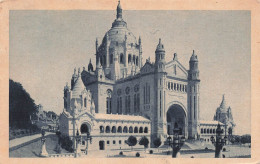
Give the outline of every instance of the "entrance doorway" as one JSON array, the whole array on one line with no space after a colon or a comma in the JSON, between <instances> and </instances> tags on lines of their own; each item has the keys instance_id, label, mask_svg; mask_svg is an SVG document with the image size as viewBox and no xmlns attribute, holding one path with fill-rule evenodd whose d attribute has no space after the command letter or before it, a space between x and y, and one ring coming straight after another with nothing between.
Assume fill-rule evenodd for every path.
<instances>
[{"instance_id":1,"label":"entrance doorway","mask_svg":"<svg viewBox=\"0 0 260 164\"><path fill-rule=\"evenodd\" d=\"M184 110L180 105L176 104L173 105L168 109L167 114L167 134L169 135L173 135L173 133L174 125L177 124L177 125L180 130L180 135L184 135L185 137L185 132L186 116Z\"/></svg>"},{"instance_id":2,"label":"entrance doorway","mask_svg":"<svg viewBox=\"0 0 260 164\"><path fill-rule=\"evenodd\" d=\"M86 124L82 124L80 128L81 134L85 134L89 133L89 129L87 125Z\"/></svg>"},{"instance_id":3,"label":"entrance doorway","mask_svg":"<svg viewBox=\"0 0 260 164\"><path fill-rule=\"evenodd\" d=\"M105 150L105 148L104 141L99 141L99 150Z\"/></svg>"}]
</instances>

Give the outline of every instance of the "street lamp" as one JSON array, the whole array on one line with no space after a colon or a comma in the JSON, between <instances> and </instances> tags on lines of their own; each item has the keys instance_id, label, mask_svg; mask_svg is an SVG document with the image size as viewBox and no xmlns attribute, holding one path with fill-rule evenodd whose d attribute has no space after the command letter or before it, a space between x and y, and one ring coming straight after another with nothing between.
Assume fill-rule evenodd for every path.
<instances>
[{"instance_id":1,"label":"street lamp","mask_svg":"<svg viewBox=\"0 0 260 164\"><path fill-rule=\"evenodd\" d=\"M180 133L180 129L178 127L177 123L175 123L173 131L173 135L172 139L169 135L169 137L167 137L167 140L169 144L172 148L172 158L176 158L181 148L184 144L185 140L185 137L179 134Z\"/></svg>"},{"instance_id":2,"label":"street lamp","mask_svg":"<svg viewBox=\"0 0 260 164\"><path fill-rule=\"evenodd\" d=\"M215 136L211 136L211 141L213 145L214 143L215 149L215 158L221 158L221 151L224 145L226 145L227 139L226 135L223 139L222 136L223 130L221 130L220 124L217 125L216 134L216 138L213 137Z\"/></svg>"},{"instance_id":3,"label":"street lamp","mask_svg":"<svg viewBox=\"0 0 260 164\"><path fill-rule=\"evenodd\" d=\"M92 143L92 135L91 137L89 132L87 132L87 136L83 136L85 141L87 142L86 150L86 154L87 154L88 148L88 142L89 140L91 145Z\"/></svg>"}]
</instances>

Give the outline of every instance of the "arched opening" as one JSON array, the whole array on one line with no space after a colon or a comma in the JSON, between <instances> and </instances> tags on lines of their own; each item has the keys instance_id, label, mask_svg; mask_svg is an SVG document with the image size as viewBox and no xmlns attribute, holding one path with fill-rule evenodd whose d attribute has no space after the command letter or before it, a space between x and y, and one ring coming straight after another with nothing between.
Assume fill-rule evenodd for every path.
<instances>
[{"instance_id":1,"label":"arched opening","mask_svg":"<svg viewBox=\"0 0 260 164\"><path fill-rule=\"evenodd\" d=\"M143 133L143 127L140 127L139 129L139 133Z\"/></svg>"},{"instance_id":2,"label":"arched opening","mask_svg":"<svg viewBox=\"0 0 260 164\"><path fill-rule=\"evenodd\" d=\"M113 54L110 54L110 62L109 60L110 64L113 64Z\"/></svg>"},{"instance_id":3,"label":"arched opening","mask_svg":"<svg viewBox=\"0 0 260 164\"><path fill-rule=\"evenodd\" d=\"M106 133L110 133L110 127L108 126L106 126Z\"/></svg>"},{"instance_id":4,"label":"arched opening","mask_svg":"<svg viewBox=\"0 0 260 164\"><path fill-rule=\"evenodd\" d=\"M135 65L135 55L133 55L133 62Z\"/></svg>"},{"instance_id":5,"label":"arched opening","mask_svg":"<svg viewBox=\"0 0 260 164\"><path fill-rule=\"evenodd\" d=\"M204 128L204 133L206 133L206 128Z\"/></svg>"},{"instance_id":6,"label":"arched opening","mask_svg":"<svg viewBox=\"0 0 260 164\"><path fill-rule=\"evenodd\" d=\"M215 133L215 129L213 129L213 133Z\"/></svg>"},{"instance_id":7,"label":"arched opening","mask_svg":"<svg viewBox=\"0 0 260 164\"><path fill-rule=\"evenodd\" d=\"M87 100L88 99L84 98L84 107L87 107Z\"/></svg>"},{"instance_id":8,"label":"arched opening","mask_svg":"<svg viewBox=\"0 0 260 164\"><path fill-rule=\"evenodd\" d=\"M212 129L210 129L210 134L212 134Z\"/></svg>"},{"instance_id":9,"label":"arched opening","mask_svg":"<svg viewBox=\"0 0 260 164\"><path fill-rule=\"evenodd\" d=\"M116 133L116 127L114 125L112 128L112 133Z\"/></svg>"},{"instance_id":10,"label":"arched opening","mask_svg":"<svg viewBox=\"0 0 260 164\"><path fill-rule=\"evenodd\" d=\"M100 133L104 133L104 127L102 126L100 126Z\"/></svg>"},{"instance_id":11,"label":"arched opening","mask_svg":"<svg viewBox=\"0 0 260 164\"><path fill-rule=\"evenodd\" d=\"M81 134L85 134L89 133L89 129L87 125L86 124L82 124L80 128L80 130Z\"/></svg>"},{"instance_id":12,"label":"arched opening","mask_svg":"<svg viewBox=\"0 0 260 164\"><path fill-rule=\"evenodd\" d=\"M129 133L133 133L133 127L131 125L129 128Z\"/></svg>"},{"instance_id":13,"label":"arched opening","mask_svg":"<svg viewBox=\"0 0 260 164\"><path fill-rule=\"evenodd\" d=\"M145 127L144 129L144 133L148 133L148 127Z\"/></svg>"},{"instance_id":14,"label":"arched opening","mask_svg":"<svg viewBox=\"0 0 260 164\"><path fill-rule=\"evenodd\" d=\"M120 64L124 64L123 58L124 59L123 53L121 53L120 56Z\"/></svg>"},{"instance_id":15,"label":"arched opening","mask_svg":"<svg viewBox=\"0 0 260 164\"><path fill-rule=\"evenodd\" d=\"M125 126L123 130L123 133L128 133L128 128Z\"/></svg>"},{"instance_id":16,"label":"arched opening","mask_svg":"<svg viewBox=\"0 0 260 164\"><path fill-rule=\"evenodd\" d=\"M203 134L203 129L201 127L201 134Z\"/></svg>"},{"instance_id":17,"label":"arched opening","mask_svg":"<svg viewBox=\"0 0 260 164\"><path fill-rule=\"evenodd\" d=\"M131 54L128 54L128 63L131 63Z\"/></svg>"},{"instance_id":18,"label":"arched opening","mask_svg":"<svg viewBox=\"0 0 260 164\"><path fill-rule=\"evenodd\" d=\"M167 123L168 135L172 135L173 133L173 131L175 123L176 123L178 127L180 130L180 135L184 135L185 137L185 130L186 132L185 126L186 120L185 122L186 116L186 115L183 108L179 105L177 104L175 104L171 106L170 107L167 112Z\"/></svg>"},{"instance_id":19,"label":"arched opening","mask_svg":"<svg viewBox=\"0 0 260 164\"><path fill-rule=\"evenodd\" d=\"M138 55L136 58L136 64L138 67L139 62L138 64Z\"/></svg>"},{"instance_id":20,"label":"arched opening","mask_svg":"<svg viewBox=\"0 0 260 164\"><path fill-rule=\"evenodd\" d=\"M138 127L135 127L134 129L134 133L138 133Z\"/></svg>"},{"instance_id":21,"label":"arched opening","mask_svg":"<svg viewBox=\"0 0 260 164\"><path fill-rule=\"evenodd\" d=\"M120 125L117 130L117 133L122 133L122 127Z\"/></svg>"},{"instance_id":22,"label":"arched opening","mask_svg":"<svg viewBox=\"0 0 260 164\"><path fill-rule=\"evenodd\" d=\"M209 129L207 129L207 134L209 134Z\"/></svg>"}]
</instances>

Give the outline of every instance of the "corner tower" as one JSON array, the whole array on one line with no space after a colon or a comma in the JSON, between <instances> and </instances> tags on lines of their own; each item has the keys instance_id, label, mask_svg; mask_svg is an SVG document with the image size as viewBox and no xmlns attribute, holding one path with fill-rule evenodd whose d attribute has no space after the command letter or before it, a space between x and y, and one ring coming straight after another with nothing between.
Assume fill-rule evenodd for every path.
<instances>
[{"instance_id":1,"label":"corner tower","mask_svg":"<svg viewBox=\"0 0 260 164\"><path fill-rule=\"evenodd\" d=\"M154 121L152 121L152 125L153 129L152 128L153 133L152 140L156 137L158 137L164 140L164 129L166 129L166 124L164 124L164 119L165 119L164 115L165 111L165 94L166 86L165 88L166 74L167 74L165 70L165 51L164 46L161 41L161 39L159 39L159 42L156 48L155 53L155 77L154 75L155 81L155 88L154 94L155 92L155 97L156 103L155 101L154 116Z\"/></svg>"},{"instance_id":2,"label":"corner tower","mask_svg":"<svg viewBox=\"0 0 260 164\"><path fill-rule=\"evenodd\" d=\"M193 52L189 62L188 81L188 89L187 96L188 102L187 100L188 112L188 137L197 139L199 135L199 93L200 81L199 77L198 60L197 56L193 49Z\"/></svg>"}]
</instances>

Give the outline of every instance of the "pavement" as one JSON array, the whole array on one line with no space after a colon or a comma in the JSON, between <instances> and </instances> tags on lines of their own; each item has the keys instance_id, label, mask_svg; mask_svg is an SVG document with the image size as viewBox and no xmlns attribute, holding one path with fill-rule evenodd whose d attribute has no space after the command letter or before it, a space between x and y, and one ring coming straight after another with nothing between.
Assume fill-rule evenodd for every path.
<instances>
[{"instance_id":1,"label":"pavement","mask_svg":"<svg viewBox=\"0 0 260 164\"><path fill-rule=\"evenodd\" d=\"M9 140L9 150L13 148L17 147L21 145L23 145L27 143L29 143L34 140L41 138L42 135L40 134L34 134L36 135L27 136L19 138L13 139L14 140ZM51 132L47 132L46 131L45 136L51 135L49 134L55 134Z\"/></svg>"}]
</instances>

